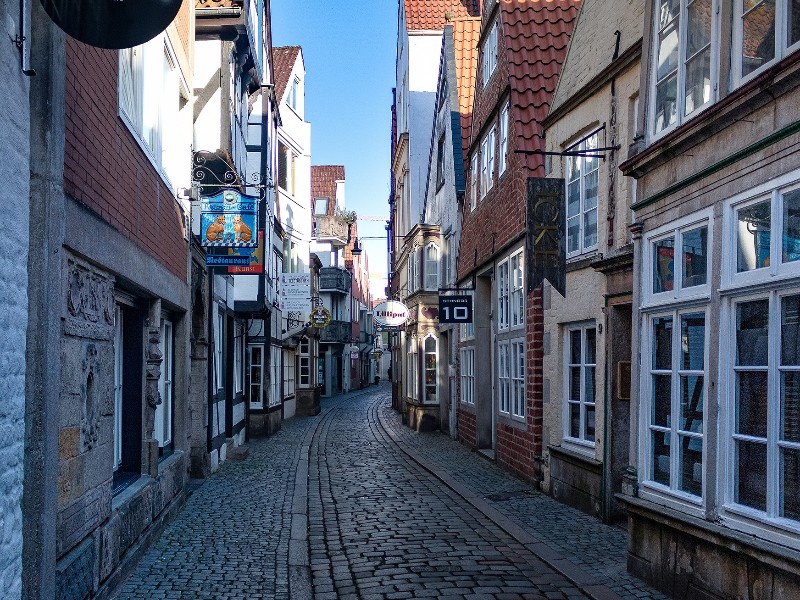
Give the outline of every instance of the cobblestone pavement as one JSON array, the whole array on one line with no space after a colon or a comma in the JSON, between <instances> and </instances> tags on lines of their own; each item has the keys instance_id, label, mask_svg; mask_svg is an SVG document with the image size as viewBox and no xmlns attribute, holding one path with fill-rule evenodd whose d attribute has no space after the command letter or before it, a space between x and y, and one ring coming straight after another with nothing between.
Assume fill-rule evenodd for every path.
<instances>
[{"instance_id":1,"label":"cobblestone pavement","mask_svg":"<svg viewBox=\"0 0 800 600\"><path fill-rule=\"evenodd\" d=\"M389 389L386 385L324 401L319 417L288 420L274 437L251 442L249 457L241 461L229 460L190 497L184 509L142 560L120 591L121 599L235 599L286 598L344 599L461 598L465 599L556 598L566 599L663 598L624 573L625 533L557 503L442 434L417 434L401 425L397 414L389 408Z\"/></svg>"}]
</instances>

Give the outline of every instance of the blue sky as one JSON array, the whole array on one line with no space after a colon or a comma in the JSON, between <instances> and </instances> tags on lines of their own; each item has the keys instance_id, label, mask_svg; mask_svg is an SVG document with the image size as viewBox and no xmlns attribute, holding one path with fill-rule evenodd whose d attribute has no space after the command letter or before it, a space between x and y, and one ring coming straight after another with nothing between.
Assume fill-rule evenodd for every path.
<instances>
[{"instance_id":1,"label":"blue sky","mask_svg":"<svg viewBox=\"0 0 800 600\"><path fill-rule=\"evenodd\" d=\"M394 85L397 0L298 1L294 0L271 0L273 46L298 45L302 47L306 70L305 91L305 119L311 123L312 141L311 155L313 165L341 164L345 166L347 208L363 215L388 215L392 89ZM384 240L365 240L371 272L386 277L386 244ZM358 225L361 236L377 236L386 234L383 223L361 221ZM383 289L372 289L373 297L383 296Z\"/></svg>"}]
</instances>

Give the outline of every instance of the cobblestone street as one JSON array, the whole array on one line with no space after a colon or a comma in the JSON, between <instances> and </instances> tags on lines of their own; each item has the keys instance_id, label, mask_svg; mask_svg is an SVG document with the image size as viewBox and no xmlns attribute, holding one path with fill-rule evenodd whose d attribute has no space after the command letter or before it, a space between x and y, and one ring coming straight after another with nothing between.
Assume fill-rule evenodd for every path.
<instances>
[{"instance_id":1,"label":"cobblestone street","mask_svg":"<svg viewBox=\"0 0 800 600\"><path fill-rule=\"evenodd\" d=\"M321 416L288 420L274 437L253 441L247 459L228 462L193 493L183 510L126 581L118 598L211 598L215 599L286 598L389 598L664 598L625 573L626 533L558 503L497 468L494 464L441 434L417 434L401 425L399 416L389 408L389 387L385 385L323 401Z\"/></svg>"}]
</instances>

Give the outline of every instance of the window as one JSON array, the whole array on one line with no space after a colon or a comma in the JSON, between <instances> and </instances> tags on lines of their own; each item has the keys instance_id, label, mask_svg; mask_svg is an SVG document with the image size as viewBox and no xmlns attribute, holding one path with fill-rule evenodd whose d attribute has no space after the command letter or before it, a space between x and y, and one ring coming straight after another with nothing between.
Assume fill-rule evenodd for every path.
<instances>
[{"instance_id":1,"label":"window","mask_svg":"<svg viewBox=\"0 0 800 600\"><path fill-rule=\"evenodd\" d=\"M264 403L264 358L264 344L258 344L249 346L249 397L250 407L254 409L263 409Z\"/></svg>"},{"instance_id":2,"label":"window","mask_svg":"<svg viewBox=\"0 0 800 600\"><path fill-rule=\"evenodd\" d=\"M286 192L293 196L295 193L295 156L290 147L283 142L279 140L278 145L278 186Z\"/></svg>"},{"instance_id":3,"label":"window","mask_svg":"<svg viewBox=\"0 0 800 600\"><path fill-rule=\"evenodd\" d=\"M509 108L508 102L501 111L500 120L500 129L499 138L500 148L499 155L498 178L506 171L508 159L508 130Z\"/></svg>"},{"instance_id":4,"label":"window","mask_svg":"<svg viewBox=\"0 0 800 600\"><path fill-rule=\"evenodd\" d=\"M735 0L734 5L734 24L732 57L739 80L745 80L776 60L782 58L795 48L800 40L800 3L796 0Z\"/></svg>"},{"instance_id":5,"label":"window","mask_svg":"<svg viewBox=\"0 0 800 600\"><path fill-rule=\"evenodd\" d=\"M235 336L233 341L234 349L233 378L234 394L242 394L244 390L243 384L244 352L244 333L239 324L234 328Z\"/></svg>"},{"instance_id":6,"label":"window","mask_svg":"<svg viewBox=\"0 0 800 600\"><path fill-rule=\"evenodd\" d=\"M185 180L185 164L189 159L190 138L179 128L182 121L179 114L188 94L182 94L181 77L166 34L162 34L141 46L119 50L119 108L123 120L158 170L162 172L173 188ZM185 140L185 147L180 146Z\"/></svg>"},{"instance_id":7,"label":"window","mask_svg":"<svg viewBox=\"0 0 800 600\"><path fill-rule=\"evenodd\" d=\"M663 233L656 232L648 237L649 251L649 283L645 272L645 296L656 301L710 294L709 269L709 251L710 245L709 216L707 212L671 226ZM680 249L680 259L675 262L674 257L676 247Z\"/></svg>"},{"instance_id":8,"label":"window","mask_svg":"<svg viewBox=\"0 0 800 600\"><path fill-rule=\"evenodd\" d=\"M269 407L280 406L282 402L281 391L281 361L278 359L281 355L282 350L280 346L271 346L271 353L276 359L271 361L270 372L270 384Z\"/></svg>"},{"instance_id":9,"label":"window","mask_svg":"<svg viewBox=\"0 0 800 600\"><path fill-rule=\"evenodd\" d=\"M596 427L596 332L595 323L587 325L570 326L566 330L564 349L565 380L564 387L566 396L565 401L564 436L570 441L594 446Z\"/></svg>"},{"instance_id":10,"label":"window","mask_svg":"<svg viewBox=\"0 0 800 600\"><path fill-rule=\"evenodd\" d=\"M477 203L480 190L478 162L479 161L479 157L476 151L471 158L470 190L471 196L471 210L475 210Z\"/></svg>"},{"instance_id":11,"label":"window","mask_svg":"<svg viewBox=\"0 0 800 600\"><path fill-rule=\"evenodd\" d=\"M649 373L646 383L646 395L649 399L648 434L647 479L668 489L697 497L702 496L703 438L705 380L706 312L676 310L666 314L652 316L649 320L649 358L647 362Z\"/></svg>"},{"instance_id":12,"label":"window","mask_svg":"<svg viewBox=\"0 0 800 600\"><path fill-rule=\"evenodd\" d=\"M417 340L416 336L411 335L408 339L407 344L407 397L411 399L417 399L418 375L418 361Z\"/></svg>"},{"instance_id":13,"label":"window","mask_svg":"<svg viewBox=\"0 0 800 600\"><path fill-rule=\"evenodd\" d=\"M525 362L524 341L521 339L511 340L511 368L512 390L512 416L521 418L525 418Z\"/></svg>"},{"instance_id":14,"label":"window","mask_svg":"<svg viewBox=\"0 0 800 600\"><path fill-rule=\"evenodd\" d=\"M576 152L580 155L567 156L566 194L567 198L567 256L574 256L597 248L598 240L598 218L599 160L597 155L591 153L599 147L599 132L596 132L570 148L567 152Z\"/></svg>"},{"instance_id":15,"label":"window","mask_svg":"<svg viewBox=\"0 0 800 600\"><path fill-rule=\"evenodd\" d=\"M449 287L452 281L452 256L451 256L453 244L453 238L452 234L449 234L443 238L442 269L443 276L442 277L442 281L443 287Z\"/></svg>"},{"instance_id":16,"label":"window","mask_svg":"<svg viewBox=\"0 0 800 600\"><path fill-rule=\"evenodd\" d=\"M709 103L712 99L712 59L716 60L716 55L712 55L712 48L718 48L717 31L714 21L717 17L715 0L658 0L654 24L655 30L653 59L652 94L652 132L656 135L667 130Z\"/></svg>"},{"instance_id":17,"label":"window","mask_svg":"<svg viewBox=\"0 0 800 600\"><path fill-rule=\"evenodd\" d=\"M480 190L481 198L485 195L493 185L494 160L495 146L495 128L493 127L484 139L481 145L481 162L480 185Z\"/></svg>"},{"instance_id":18,"label":"window","mask_svg":"<svg viewBox=\"0 0 800 600\"><path fill-rule=\"evenodd\" d=\"M498 390L499 394L498 403L498 409L501 414L510 414L511 396L511 345L507 342L500 342L498 345Z\"/></svg>"},{"instance_id":19,"label":"window","mask_svg":"<svg viewBox=\"0 0 800 600\"><path fill-rule=\"evenodd\" d=\"M439 139L437 148L436 187L437 191L444 185L445 181L445 137L443 133Z\"/></svg>"},{"instance_id":20,"label":"window","mask_svg":"<svg viewBox=\"0 0 800 600\"><path fill-rule=\"evenodd\" d=\"M524 325L524 302L523 279L523 271L524 267L523 260L523 250L520 250L510 257L510 265L511 287L510 297L511 327L518 327Z\"/></svg>"},{"instance_id":21,"label":"window","mask_svg":"<svg viewBox=\"0 0 800 600\"><path fill-rule=\"evenodd\" d=\"M328 204L329 198L325 197L319 197L314 199L314 215L327 215L328 209Z\"/></svg>"},{"instance_id":22,"label":"window","mask_svg":"<svg viewBox=\"0 0 800 600\"><path fill-rule=\"evenodd\" d=\"M296 111L298 107L298 98L300 81L298 77L294 77L291 82L287 99L287 105L292 109Z\"/></svg>"},{"instance_id":23,"label":"window","mask_svg":"<svg viewBox=\"0 0 800 600\"><path fill-rule=\"evenodd\" d=\"M438 387L437 380L438 374L437 367L438 363L437 340L433 335L428 335L424 341L424 368L425 394L424 398L426 403L434 403L438 402Z\"/></svg>"},{"instance_id":24,"label":"window","mask_svg":"<svg viewBox=\"0 0 800 600\"><path fill-rule=\"evenodd\" d=\"M482 81L484 86L487 84L495 70L497 64L498 50L498 23L496 20L491 26L489 33L487 34L483 49L482 58Z\"/></svg>"},{"instance_id":25,"label":"window","mask_svg":"<svg viewBox=\"0 0 800 600\"><path fill-rule=\"evenodd\" d=\"M215 394L224 388L224 341L224 314L218 307L217 309L213 332L214 336L213 371L213 385L212 389Z\"/></svg>"},{"instance_id":26,"label":"window","mask_svg":"<svg viewBox=\"0 0 800 600\"><path fill-rule=\"evenodd\" d=\"M114 358L114 472L120 468L122 460L122 431L123 397L123 313L119 305L115 305L115 312Z\"/></svg>"},{"instance_id":27,"label":"window","mask_svg":"<svg viewBox=\"0 0 800 600\"><path fill-rule=\"evenodd\" d=\"M498 297L498 329L503 330L508 328L510 323L510 298L509 275L509 260L507 259L498 265L497 289Z\"/></svg>"},{"instance_id":28,"label":"window","mask_svg":"<svg viewBox=\"0 0 800 600\"><path fill-rule=\"evenodd\" d=\"M409 253L407 268L407 275L408 279L407 284L408 295L415 292L419 289L418 276L419 278L418 271L418 251L415 250Z\"/></svg>"},{"instance_id":29,"label":"window","mask_svg":"<svg viewBox=\"0 0 800 600\"><path fill-rule=\"evenodd\" d=\"M284 373L283 380L284 387L283 391L283 395L286 400L295 396L295 353L293 350L285 349L283 351L283 369Z\"/></svg>"},{"instance_id":30,"label":"window","mask_svg":"<svg viewBox=\"0 0 800 600\"><path fill-rule=\"evenodd\" d=\"M174 363L173 352L174 346L173 339L173 325L171 321L161 320L160 348L162 355L159 383L159 392L161 396L161 404L157 405L155 412L154 438L158 440L160 450L170 449L172 445L173 408L174 404L173 391L173 375Z\"/></svg>"},{"instance_id":31,"label":"window","mask_svg":"<svg viewBox=\"0 0 800 600\"><path fill-rule=\"evenodd\" d=\"M298 366L299 387L304 388L311 387L311 378L312 374L311 369L311 343L308 337L303 337L300 341L299 347Z\"/></svg>"},{"instance_id":32,"label":"window","mask_svg":"<svg viewBox=\"0 0 800 600\"><path fill-rule=\"evenodd\" d=\"M462 403L471 404L475 404L474 395L474 347L462 349L460 355L460 398Z\"/></svg>"},{"instance_id":33,"label":"window","mask_svg":"<svg viewBox=\"0 0 800 600\"><path fill-rule=\"evenodd\" d=\"M439 279L438 275L439 257L438 247L434 243L429 243L425 248L425 289L428 291L437 291L439 287Z\"/></svg>"}]
</instances>

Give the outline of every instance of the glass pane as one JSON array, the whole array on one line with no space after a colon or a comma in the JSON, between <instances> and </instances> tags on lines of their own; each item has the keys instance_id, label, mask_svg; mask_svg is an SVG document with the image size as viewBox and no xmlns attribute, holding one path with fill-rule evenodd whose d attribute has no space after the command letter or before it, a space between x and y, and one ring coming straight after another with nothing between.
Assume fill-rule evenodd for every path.
<instances>
[{"instance_id":1,"label":"glass pane","mask_svg":"<svg viewBox=\"0 0 800 600\"><path fill-rule=\"evenodd\" d=\"M653 243L653 293L657 293L674 290L674 238L669 238Z\"/></svg>"},{"instance_id":2,"label":"glass pane","mask_svg":"<svg viewBox=\"0 0 800 600\"><path fill-rule=\"evenodd\" d=\"M578 180L568 184L567 193L567 216L572 217L576 215L580 212L580 181Z\"/></svg>"},{"instance_id":3,"label":"glass pane","mask_svg":"<svg viewBox=\"0 0 800 600\"><path fill-rule=\"evenodd\" d=\"M769 266L770 262L771 203L767 200L737 211L738 253L737 271L742 272Z\"/></svg>"},{"instance_id":4,"label":"glass pane","mask_svg":"<svg viewBox=\"0 0 800 600\"><path fill-rule=\"evenodd\" d=\"M767 387L768 376L766 371L761 372L743 372L737 373L736 382L736 432L742 434L765 438L767 434L767 408L768 404Z\"/></svg>"},{"instance_id":5,"label":"glass pane","mask_svg":"<svg viewBox=\"0 0 800 600\"><path fill-rule=\"evenodd\" d=\"M687 56L691 57L704 48L710 43L711 32L712 4L712 0L695 0L687 4Z\"/></svg>"},{"instance_id":6,"label":"glass pane","mask_svg":"<svg viewBox=\"0 0 800 600\"><path fill-rule=\"evenodd\" d=\"M592 209L584 214L584 248L588 248L597 244L597 209Z\"/></svg>"},{"instance_id":7,"label":"glass pane","mask_svg":"<svg viewBox=\"0 0 800 600\"><path fill-rule=\"evenodd\" d=\"M569 400L580 401L580 367L570 367Z\"/></svg>"},{"instance_id":8,"label":"glass pane","mask_svg":"<svg viewBox=\"0 0 800 600\"><path fill-rule=\"evenodd\" d=\"M736 351L736 365L751 365L766 366L768 358L768 310L769 303L767 299L740 303L736 306L736 324L737 328Z\"/></svg>"},{"instance_id":9,"label":"glass pane","mask_svg":"<svg viewBox=\"0 0 800 600\"><path fill-rule=\"evenodd\" d=\"M690 287L698 285L703 285L707 283L707 265L708 261L707 248L707 227L703 227L687 231L682 234L683 256L683 270L682 287Z\"/></svg>"},{"instance_id":10,"label":"glass pane","mask_svg":"<svg viewBox=\"0 0 800 600\"><path fill-rule=\"evenodd\" d=\"M743 16L742 76L746 76L771 60L775 57L775 0L764 0Z\"/></svg>"},{"instance_id":11,"label":"glass pane","mask_svg":"<svg viewBox=\"0 0 800 600\"><path fill-rule=\"evenodd\" d=\"M591 403L595 402L595 367L586 367L584 375L585 375L585 391L584 402Z\"/></svg>"},{"instance_id":12,"label":"glass pane","mask_svg":"<svg viewBox=\"0 0 800 600\"><path fill-rule=\"evenodd\" d=\"M579 438L580 436L580 404L574 403L570 403L570 434L572 437Z\"/></svg>"},{"instance_id":13,"label":"glass pane","mask_svg":"<svg viewBox=\"0 0 800 600\"><path fill-rule=\"evenodd\" d=\"M670 473L669 438L669 432L652 431L653 441L653 480L664 485L669 485Z\"/></svg>"},{"instance_id":14,"label":"glass pane","mask_svg":"<svg viewBox=\"0 0 800 600\"><path fill-rule=\"evenodd\" d=\"M680 490L699 496L702 496L702 438L690 436L678 436L681 441L680 476Z\"/></svg>"},{"instance_id":15,"label":"glass pane","mask_svg":"<svg viewBox=\"0 0 800 600\"><path fill-rule=\"evenodd\" d=\"M592 171L587 174L584 180L585 184L585 190L584 210L596 207L597 205L599 174L599 170L595 164ZM592 159L586 158L587 162L593 160L596 164L597 159ZM587 170L590 166L587 163Z\"/></svg>"},{"instance_id":16,"label":"glass pane","mask_svg":"<svg viewBox=\"0 0 800 600\"><path fill-rule=\"evenodd\" d=\"M736 446L737 454L737 479L735 487L735 501L740 504L752 507L762 511L766 510L767 451L765 444L761 444L739 441Z\"/></svg>"},{"instance_id":17,"label":"glass pane","mask_svg":"<svg viewBox=\"0 0 800 600\"><path fill-rule=\"evenodd\" d=\"M587 347L586 352L586 364L596 364L596 332L594 328L590 328L586 330L586 343Z\"/></svg>"},{"instance_id":18,"label":"glass pane","mask_svg":"<svg viewBox=\"0 0 800 600\"><path fill-rule=\"evenodd\" d=\"M781 374L781 439L787 441L800 442L800 372L785 372Z\"/></svg>"},{"instance_id":19,"label":"glass pane","mask_svg":"<svg viewBox=\"0 0 800 600\"><path fill-rule=\"evenodd\" d=\"M659 81L677 69L679 50L679 43L678 20L676 19L662 30L659 35L657 78Z\"/></svg>"},{"instance_id":20,"label":"glass pane","mask_svg":"<svg viewBox=\"0 0 800 600\"><path fill-rule=\"evenodd\" d=\"M781 316L781 365L786 366L800 366L800 295L781 298L782 315Z\"/></svg>"},{"instance_id":21,"label":"glass pane","mask_svg":"<svg viewBox=\"0 0 800 600\"><path fill-rule=\"evenodd\" d=\"M677 75L674 74L659 83L656 87L655 113L655 131L658 132L670 126L676 121L677 115Z\"/></svg>"},{"instance_id":22,"label":"glass pane","mask_svg":"<svg viewBox=\"0 0 800 600\"><path fill-rule=\"evenodd\" d=\"M703 388L704 378L701 376L683 376L681 379L681 406L680 425L681 430L703 434Z\"/></svg>"},{"instance_id":23,"label":"glass pane","mask_svg":"<svg viewBox=\"0 0 800 600\"><path fill-rule=\"evenodd\" d=\"M800 0L790 0L788 3L788 33L789 45L792 45L800 41Z\"/></svg>"},{"instance_id":24,"label":"glass pane","mask_svg":"<svg viewBox=\"0 0 800 600\"><path fill-rule=\"evenodd\" d=\"M800 488L800 450L788 449L782 449L781 456L781 483L780 487L781 503L780 516L791 519L800 520L800 494L797 493Z\"/></svg>"},{"instance_id":25,"label":"glass pane","mask_svg":"<svg viewBox=\"0 0 800 600\"><path fill-rule=\"evenodd\" d=\"M671 370L672 366L672 317L658 317L653 319L653 368L658 369Z\"/></svg>"},{"instance_id":26,"label":"glass pane","mask_svg":"<svg viewBox=\"0 0 800 600\"><path fill-rule=\"evenodd\" d=\"M706 50L698 54L689 60L686 64L686 85L684 114L688 115L704 105L711 99L711 51L708 47Z\"/></svg>"},{"instance_id":27,"label":"glass pane","mask_svg":"<svg viewBox=\"0 0 800 600\"><path fill-rule=\"evenodd\" d=\"M572 330L570 333L570 364L582 364L581 351L581 330Z\"/></svg>"},{"instance_id":28,"label":"glass pane","mask_svg":"<svg viewBox=\"0 0 800 600\"><path fill-rule=\"evenodd\" d=\"M782 258L783 262L791 262L800 260L800 190L795 190L783 195L783 243Z\"/></svg>"},{"instance_id":29,"label":"glass pane","mask_svg":"<svg viewBox=\"0 0 800 600\"><path fill-rule=\"evenodd\" d=\"M595 406L586 406L586 431L584 439L588 441L595 441Z\"/></svg>"},{"instance_id":30,"label":"glass pane","mask_svg":"<svg viewBox=\"0 0 800 600\"><path fill-rule=\"evenodd\" d=\"M671 423L670 417L671 405L671 375L653 375L653 424L665 427L669 427Z\"/></svg>"},{"instance_id":31,"label":"glass pane","mask_svg":"<svg viewBox=\"0 0 800 600\"><path fill-rule=\"evenodd\" d=\"M667 24L678 16L680 9L680 0L661 0L659 4L659 30L663 29Z\"/></svg>"},{"instance_id":32,"label":"glass pane","mask_svg":"<svg viewBox=\"0 0 800 600\"><path fill-rule=\"evenodd\" d=\"M704 348L705 326L705 318L704 314L690 314L681 316L681 337L682 353L681 370L704 370Z\"/></svg>"},{"instance_id":33,"label":"glass pane","mask_svg":"<svg viewBox=\"0 0 800 600\"><path fill-rule=\"evenodd\" d=\"M578 250L580 223L580 217L575 217L567 220L567 252L573 252Z\"/></svg>"}]
</instances>

